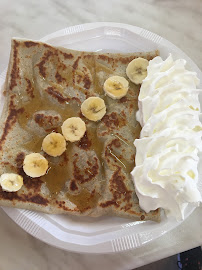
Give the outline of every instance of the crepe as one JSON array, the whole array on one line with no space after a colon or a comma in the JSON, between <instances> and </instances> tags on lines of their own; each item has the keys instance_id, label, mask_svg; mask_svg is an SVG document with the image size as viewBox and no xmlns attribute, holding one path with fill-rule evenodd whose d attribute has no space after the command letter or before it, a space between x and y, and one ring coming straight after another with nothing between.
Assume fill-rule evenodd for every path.
<instances>
[{"instance_id":1,"label":"crepe","mask_svg":"<svg viewBox=\"0 0 202 270\"><path fill-rule=\"evenodd\" d=\"M130 82L128 94L120 100L114 100L104 95L103 86L104 82L109 76L117 75L126 77L125 71L129 62L136 57L143 57L149 60L158 55L158 51L146 53L121 54L85 52L71 50L59 47L54 47L41 42L19 39L12 39L10 59L4 91L5 97L5 103L1 119L0 144L0 174L13 172L22 175L24 180L24 186L17 192L8 192L0 190L0 205L22 208L50 213L64 213L82 216L98 216L107 215L133 218L135 220L159 220L160 214L159 210L146 213L140 209L130 173L134 166L135 150L133 143L135 139L139 137L140 127L136 120L137 100L140 87ZM75 143L68 143L66 152L58 158L50 157L41 150L42 139L52 131L61 132L61 125L64 120L73 116L79 116L86 122L87 131L82 139ZM25 155L33 152L38 152L42 154L48 159L50 167L46 175L39 178L31 178L23 172L22 166ZM99 96L105 100L107 112L101 121L95 123L86 119L81 113L80 108L83 101L90 96Z\"/></svg>"}]
</instances>

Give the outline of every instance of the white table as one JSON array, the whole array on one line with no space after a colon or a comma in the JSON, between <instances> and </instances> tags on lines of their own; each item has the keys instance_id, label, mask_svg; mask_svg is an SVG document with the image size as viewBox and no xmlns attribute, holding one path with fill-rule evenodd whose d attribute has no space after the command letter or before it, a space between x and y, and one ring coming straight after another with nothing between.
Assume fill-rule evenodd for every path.
<instances>
[{"instance_id":1,"label":"white table","mask_svg":"<svg viewBox=\"0 0 202 270\"><path fill-rule=\"evenodd\" d=\"M3 62L8 61L9 54L10 38L14 36L38 39L47 34L71 25L97 21L110 21L126 23L135 25L145 28L162 36L174 43L192 58L202 70L202 63L201 44L202 40L201 29L202 4L201 0L187 1L189 0L167 1L149 0L145 1L131 0L105 0L99 1L89 0L85 1L79 0L72 1L56 0L44 0L40 5L39 1L13 0L0 0L0 72L3 68ZM201 208L199 208L180 226L167 234L141 248L123 254L103 255L99 255L75 254L57 249L46 244L32 237L26 233L7 217L4 212L0 209L0 257L1 261L0 266L1 270L25 270L29 269L34 270L77 269L75 270L86 269L117 269L132 269L194 247L198 246L202 244L202 221Z\"/></svg>"}]
</instances>

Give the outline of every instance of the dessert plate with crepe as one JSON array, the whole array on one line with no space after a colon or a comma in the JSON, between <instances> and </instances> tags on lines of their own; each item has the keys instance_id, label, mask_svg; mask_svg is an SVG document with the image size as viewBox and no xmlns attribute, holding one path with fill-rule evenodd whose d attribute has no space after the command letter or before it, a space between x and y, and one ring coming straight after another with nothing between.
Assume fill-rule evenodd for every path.
<instances>
[{"instance_id":1,"label":"dessert plate with crepe","mask_svg":"<svg viewBox=\"0 0 202 270\"><path fill-rule=\"evenodd\" d=\"M132 26L112 23L97 23L70 27L52 34L39 41L35 41L16 38L12 39L10 60L8 70L2 73L0 82L3 87L0 142L1 151L0 178L0 204L8 215L20 226L34 236L52 245L68 250L80 252L101 253L118 252L139 247L153 240L177 226L191 214L201 201L201 175L199 154L201 150L200 94L201 71L183 52L164 39L143 29Z\"/></svg>"}]
</instances>

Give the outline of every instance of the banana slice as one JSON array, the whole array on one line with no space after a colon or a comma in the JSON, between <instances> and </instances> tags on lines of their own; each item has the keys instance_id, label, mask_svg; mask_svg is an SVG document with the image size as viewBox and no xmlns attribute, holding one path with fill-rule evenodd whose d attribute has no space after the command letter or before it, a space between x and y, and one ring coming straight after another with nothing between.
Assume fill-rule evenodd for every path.
<instances>
[{"instance_id":1,"label":"banana slice","mask_svg":"<svg viewBox=\"0 0 202 270\"><path fill-rule=\"evenodd\" d=\"M15 192L19 190L22 187L23 183L23 177L17 174L13 173L4 173L6 174L2 174L0 178L0 184L3 190L6 191L11 192Z\"/></svg>"},{"instance_id":2,"label":"banana slice","mask_svg":"<svg viewBox=\"0 0 202 270\"><path fill-rule=\"evenodd\" d=\"M128 91L128 88L129 84L127 80L123 77L119 76L112 76L107 79L104 84L104 90L106 94L110 97L114 99L120 99L126 95Z\"/></svg>"},{"instance_id":3,"label":"banana slice","mask_svg":"<svg viewBox=\"0 0 202 270\"><path fill-rule=\"evenodd\" d=\"M48 134L44 139L42 143L42 147L43 151L47 153L49 155L55 157L62 155L62 154L66 149L66 142L64 137L59 133L51 132L53 133Z\"/></svg>"},{"instance_id":4,"label":"banana slice","mask_svg":"<svg viewBox=\"0 0 202 270\"><path fill-rule=\"evenodd\" d=\"M137 84L141 84L144 79L146 78L147 74L147 67L149 63L150 62L146 59L140 57L131 61L128 65L126 69L126 73L128 77L133 83Z\"/></svg>"},{"instance_id":5,"label":"banana slice","mask_svg":"<svg viewBox=\"0 0 202 270\"><path fill-rule=\"evenodd\" d=\"M26 174L31 177L36 178L34 177L39 177L45 175L48 168L48 162L41 154L37 153L32 153L30 154L25 156L24 162L23 165L23 169Z\"/></svg>"},{"instance_id":6,"label":"banana slice","mask_svg":"<svg viewBox=\"0 0 202 270\"><path fill-rule=\"evenodd\" d=\"M104 100L98 97L90 97L84 101L81 106L81 111L84 116L88 119L92 121L97 121L102 119L106 112L106 108Z\"/></svg>"},{"instance_id":7,"label":"banana slice","mask_svg":"<svg viewBox=\"0 0 202 270\"><path fill-rule=\"evenodd\" d=\"M62 129L63 136L64 136L66 140L72 142L79 141L84 135L86 131L86 127L85 123L81 118L77 117L71 117L73 118L69 118L63 122Z\"/></svg>"}]
</instances>

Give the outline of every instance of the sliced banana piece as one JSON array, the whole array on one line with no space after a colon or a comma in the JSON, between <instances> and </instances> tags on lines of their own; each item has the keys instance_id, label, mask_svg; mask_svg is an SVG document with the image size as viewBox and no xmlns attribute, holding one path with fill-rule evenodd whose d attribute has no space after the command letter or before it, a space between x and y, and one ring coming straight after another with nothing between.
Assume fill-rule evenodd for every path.
<instances>
[{"instance_id":1,"label":"sliced banana piece","mask_svg":"<svg viewBox=\"0 0 202 270\"><path fill-rule=\"evenodd\" d=\"M128 91L129 83L124 77L118 76L112 76L107 79L104 84L104 90L107 95L113 99L120 99L126 95Z\"/></svg>"},{"instance_id":2,"label":"sliced banana piece","mask_svg":"<svg viewBox=\"0 0 202 270\"><path fill-rule=\"evenodd\" d=\"M3 190L9 192L15 192L19 190L23 185L23 177L17 174L13 173L4 173L6 174L2 174L0 178L0 184Z\"/></svg>"},{"instance_id":3,"label":"sliced banana piece","mask_svg":"<svg viewBox=\"0 0 202 270\"><path fill-rule=\"evenodd\" d=\"M31 177L36 178L34 177L39 177L45 175L48 168L48 162L41 154L37 153L32 153L30 154L25 156L25 158L23 164L23 169L26 174Z\"/></svg>"},{"instance_id":4,"label":"sliced banana piece","mask_svg":"<svg viewBox=\"0 0 202 270\"><path fill-rule=\"evenodd\" d=\"M64 137L59 133L51 132L53 133L48 134L44 139L42 143L42 147L43 151L47 153L49 155L55 157L62 155L66 149L66 141Z\"/></svg>"},{"instance_id":5,"label":"sliced banana piece","mask_svg":"<svg viewBox=\"0 0 202 270\"><path fill-rule=\"evenodd\" d=\"M86 131L86 127L85 123L81 118L77 117L71 117L73 118L69 118L63 122L62 129L63 136L64 136L66 140L72 142L79 141L84 135Z\"/></svg>"},{"instance_id":6,"label":"sliced banana piece","mask_svg":"<svg viewBox=\"0 0 202 270\"><path fill-rule=\"evenodd\" d=\"M126 73L128 77L133 83L137 84L141 84L144 79L146 78L147 74L147 66L149 65L149 61L146 59L139 57L140 58L133 59L128 65L126 69Z\"/></svg>"},{"instance_id":7,"label":"sliced banana piece","mask_svg":"<svg viewBox=\"0 0 202 270\"><path fill-rule=\"evenodd\" d=\"M84 101L81 106L81 111L84 116L88 119L92 121L96 121L101 120L106 113L106 108L104 100L98 97L90 97Z\"/></svg>"}]
</instances>

